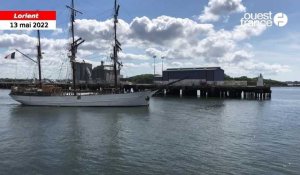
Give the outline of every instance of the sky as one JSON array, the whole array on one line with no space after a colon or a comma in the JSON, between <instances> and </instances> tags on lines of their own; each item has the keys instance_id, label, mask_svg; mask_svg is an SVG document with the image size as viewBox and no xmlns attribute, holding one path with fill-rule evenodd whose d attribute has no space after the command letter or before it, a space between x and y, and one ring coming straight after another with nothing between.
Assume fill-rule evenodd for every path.
<instances>
[{"instance_id":1,"label":"sky","mask_svg":"<svg viewBox=\"0 0 300 175\"><path fill-rule=\"evenodd\" d=\"M280 0L274 1L264 0L151 0L119 0L120 10L118 28L118 37L122 45L123 51L119 53L123 65L121 73L126 77L146 73L153 73L154 61L152 56L156 55L156 73L161 74L162 68L162 57L164 57L164 69L171 68L190 67L219 66L223 68L226 74L235 77L244 76L255 77L262 73L264 77L284 81L299 81L300 67L300 25L299 21L300 15L300 1L292 0ZM51 79L59 79L70 78L71 72L68 56L68 45L70 36L68 28L69 22L69 12L65 5L71 4L69 0L12 0L8 1L0 0L0 10L57 10L57 29L53 31L42 31L42 49L44 53L42 61L42 76ZM87 0L83 1L75 0L75 7L84 13L76 15L75 31L76 37L81 37L86 40L78 49L77 60L92 63L95 68L102 60L109 64L113 38L113 0ZM37 66L17 53L15 60L2 59L8 54L18 49L34 58L36 54L36 31L7 31L1 30L0 34L0 78L28 78L37 77ZM254 26L242 25L240 21L246 13L269 13L275 14L281 12L287 14L288 22L283 28L275 25L268 27L261 25Z\"/></svg>"}]
</instances>

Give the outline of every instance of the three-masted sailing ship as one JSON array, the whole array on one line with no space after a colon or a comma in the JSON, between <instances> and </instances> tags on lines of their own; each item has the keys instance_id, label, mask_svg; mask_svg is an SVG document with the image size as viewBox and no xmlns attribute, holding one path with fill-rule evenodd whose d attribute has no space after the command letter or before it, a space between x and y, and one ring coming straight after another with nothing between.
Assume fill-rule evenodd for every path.
<instances>
[{"instance_id":1,"label":"three-masted sailing ship","mask_svg":"<svg viewBox=\"0 0 300 175\"><path fill-rule=\"evenodd\" d=\"M117 29L118 17L120 6L117 2L117 0L115 0L114 5L114 35L113 54L110 56L113 62L114 76L114 88L109 92L96 91L92 92L84 93L76 89L76 55L78 46L85 41L81 38L75 39L74 28L75 22L75 18L76 14L81 12L75 9L74 4L74 0L71 1L71 6L67 6L71 12L71 18L70 25L72 41L70 45L70 52L69 56L72 69L72 78L73 88L70 90L63 90L62 88L51 85L43 85L41 77L41 64L40 64L42 56L41 47L40 36L40 32L38 31L37 59L36 63L38 64L39 76L39 84L34 87L20 87L16 86L12 88L10 95L13 99L25 105L46 106L101 106L105 107L124 106L148 106L150 97L156 92L149 90L140 91L136 92L126 93L120 90L118 83L117 66L118 68L120 63L118 60L118 53L121 49L121 45L117 38Z\"/></svg>"}]
</instances>

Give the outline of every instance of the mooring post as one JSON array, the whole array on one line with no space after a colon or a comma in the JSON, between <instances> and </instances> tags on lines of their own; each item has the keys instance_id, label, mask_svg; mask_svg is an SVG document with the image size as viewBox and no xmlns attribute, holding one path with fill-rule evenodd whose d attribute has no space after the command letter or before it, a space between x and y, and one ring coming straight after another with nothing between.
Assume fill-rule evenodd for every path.
<instances>
[{"instance_id":1,"label":"mooring post","mask_svg":"<svg viewBox=\"0 0 300 175\"><path fill-rule=\"evenodd\" d=\"M267 97L267 93L265 93L265 99L269 98Z\"/></svg>"},{"instance_id":2,"label":"mooring post","mask_svg":"<svg viewBox=\"0 0 300 175\"><path fill-rule=\"evenodd\" d=\"M262 93L259 93L259 99L262 100Z\"/></svg>"}]
</instances>

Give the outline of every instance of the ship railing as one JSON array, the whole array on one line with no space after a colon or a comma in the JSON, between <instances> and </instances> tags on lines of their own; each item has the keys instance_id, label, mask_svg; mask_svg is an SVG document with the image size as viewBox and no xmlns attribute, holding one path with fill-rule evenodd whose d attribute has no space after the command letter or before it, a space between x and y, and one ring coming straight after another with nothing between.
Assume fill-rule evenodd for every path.
<instances>
[{"instance_id":1,"label":"ship railing","mask_svg":"<svg viewBox=\"0 0 300 175\"><path fill-rule=\"evenodd\" d=\"M74 90L70 89L64 89L57 87L50 86L48 87L46 86L42 88L39 88L35 86L29 86L23 87L13 86L11 89L11 94L18 95L45 96L72 96L74 95ZM101 89L93 90L83 90L77 89L75 92L77 93L75 94L81 96L96 95L113 94L117 94L132 93L133 91L134 90L130 90L111 88L99 88Z\"/></svg>"},{"instance_id":2,"label":"ship railing","mask_svg":"<svg viewBox=\"0 0 300 175\"><path fill-rule=\"evenodd\" d=\"M81 96L96 95L113 94L120 94L125 92L118 89L108 88L102 88L104 89L92 90L76 90L76 95ZM59 94L60 95L65 96L73 96L74 94L74 90L64 89L59 93ZM56 94L53 95L58 95Z\"/></svg>"}]
</instances>

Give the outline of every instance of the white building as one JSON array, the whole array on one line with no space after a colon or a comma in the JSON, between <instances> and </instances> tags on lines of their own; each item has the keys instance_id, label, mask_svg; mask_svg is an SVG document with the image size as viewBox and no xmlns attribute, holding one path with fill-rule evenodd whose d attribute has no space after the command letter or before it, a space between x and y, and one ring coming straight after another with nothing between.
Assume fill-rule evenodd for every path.
<instances>
[{"instance_id":1,"label":"white building","mask_svg":"<svg viewBox=\"0 0 300 175\"><path fill-rule=\"evenodd\" d=\"M258 78L257 82L257 86L260 87L264 86L263 77L261 73L260 76Z\"/></svg>"}]
</instances>

